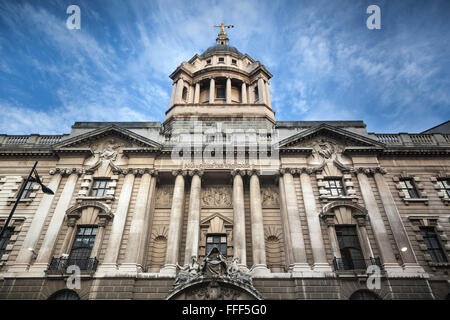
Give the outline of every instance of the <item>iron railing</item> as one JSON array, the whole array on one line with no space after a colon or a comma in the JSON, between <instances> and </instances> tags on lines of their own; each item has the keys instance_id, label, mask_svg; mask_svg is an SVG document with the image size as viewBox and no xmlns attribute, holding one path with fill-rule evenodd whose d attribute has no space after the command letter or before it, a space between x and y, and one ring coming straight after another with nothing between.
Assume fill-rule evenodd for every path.
<instances>
[{"instance_id":1,"label":"iron railing","mask_svg":"<svg viewBox=\"0 0 450 320\"><path fill-rule=\"evenodd\" d=\"M49 266L46 272L50 274L61 273L67 273L67 268L72 265L75 265L79 267L81 271L86 272L95 272L97 268L98 264L98 259L96 258L75 259L64 257L58 258L52 258Z\"/></svg>"},{"instance_id":2,"label":"iron railing","mask_svg":"<svg viewBox=\"0 0 450 320\"><path fill-rule=\"evenodd\" d=\"M334 270L337 271L351 271L356 270L360 271L362 270L366 271L368 266L372 265L376 265L377 266L382 270L383 270L383 266L379 257L366 259L352 259L338 258L334 257L333 262Z\"/></svg>"}]
</instances>

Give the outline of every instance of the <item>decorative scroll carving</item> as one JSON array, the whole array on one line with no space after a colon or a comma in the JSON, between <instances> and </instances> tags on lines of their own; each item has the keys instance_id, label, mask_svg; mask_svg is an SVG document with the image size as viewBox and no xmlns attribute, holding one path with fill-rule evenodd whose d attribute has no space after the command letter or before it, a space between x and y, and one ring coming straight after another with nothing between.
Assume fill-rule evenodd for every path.
<instances>
[{"instance_id":1,"label":"decorative scroll carving","mask_svg":"<svg viewBox=\"0 0 450 320\"><path fill-rule=\"evenodd\" d=\"M228 208L232 206L231 188L227 186L210 186L202 190L201 203L202 207L223 208Z\"/></svg>"},{"instance_id":2,"label":"decorative scroll carving","mask_svg":"<svg viewBox=\"0 0 450 320\"><path fill-rule=\"evenodd\" d=\"M166 208L171 207L172 201L173 190L173 186L169 185L163 185L157 189L156 196L156 201L155 203L156 207L161 208Z\"/></svg>"},{"instance_id":3,"label":"decorative scroll carving","mask_svg":"<svg viewBox=\"0 0 450 320\"><path fill-rule=\"evenodd\" d=\"M228 299L235 299L239 296L241 292L245 292L251 296L258 299L262 298L261 294L254 288L252 281L252 277L250 273L241 271L238 266L238 260L235 256L230 263L217 248L213 248L209 254L199 263L196 256L193 256L190 264L183 267L176 265L180 270L175 279L173 287L169 294L168 299L178 294L183 290L195 285L200 285L201 288L191 291L188 298L217 300ZM208 284L207 286L201 286L202 282Z\"/></svg>"},{"instance_id":4,"label":"decorative scroll carving","mask_svg":"<svg viewBox=\"0 0 450 320\"><path fill-rule=\"evenodd\" d=\"M278 190L275 186L265 185L261 188L261 191L262 207L265 208L279 207L279 195Z\"/></svg>"}]
</instances>

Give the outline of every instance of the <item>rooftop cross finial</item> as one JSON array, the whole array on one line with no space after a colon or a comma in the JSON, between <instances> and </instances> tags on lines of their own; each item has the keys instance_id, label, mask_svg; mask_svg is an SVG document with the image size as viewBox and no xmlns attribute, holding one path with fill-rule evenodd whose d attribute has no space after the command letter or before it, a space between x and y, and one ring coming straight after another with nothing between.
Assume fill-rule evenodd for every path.
<instances>
[{"instance_id":1,"label":"rooftop cross finial","mask_svg":"<svg viewBox=\"0 0 450 320\"><path fill-rule=\"evenodd\" d=\"M224 35L222 36L226 36L225 28L232 28L235 26L231 25L225 25L222 21L221 25L215 25L214 27L222 28L221 29L220 33L219 31L219 36Z\"/></svg>"}]
</instances>

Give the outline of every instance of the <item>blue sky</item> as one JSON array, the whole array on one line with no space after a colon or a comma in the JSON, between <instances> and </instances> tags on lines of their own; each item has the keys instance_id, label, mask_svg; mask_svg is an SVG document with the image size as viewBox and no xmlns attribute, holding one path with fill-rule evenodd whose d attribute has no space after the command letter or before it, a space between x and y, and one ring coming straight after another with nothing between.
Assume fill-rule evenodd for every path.
<instances>
[{"instance_id":1,"label":"blue sky","mask_svg":"<svg viewBox=\"0 0 450 320\"><path fill-rule=\"evenodd\" d=\"M450 119L450 0L410 1L405 0L371 1L342 0L324 1L314 0L302 1L250 0L215 1L87 0L34 1L1 0L0 8L0 132L9 134L50 133L68 133L74 121L162 121L170 100L171 82L168 76L179 64L214 44L218 29L211 27L223 21L236 26L229 31L230 44L264 64L273 75L270 88L277 120L364 120L370 132L419 132ZM366 26L366 9L371 3L381 7L381 30L368 30ZM81 7L81 30L66 29L66 9L71 3Z\"/></svg>"}]
</instances>

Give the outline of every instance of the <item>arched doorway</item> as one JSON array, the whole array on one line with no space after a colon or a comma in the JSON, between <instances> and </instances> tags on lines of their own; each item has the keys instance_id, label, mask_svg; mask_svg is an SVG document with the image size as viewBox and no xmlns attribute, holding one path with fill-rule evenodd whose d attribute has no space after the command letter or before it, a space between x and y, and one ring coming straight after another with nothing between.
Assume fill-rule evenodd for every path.
<instances>
[{"instance_id":1,"label":"arched doorway","mask_svg":"<svg viewBox=\"0 0 450 320\"><path fill-rule=\"evenodd\" d=\"M52 294L48 299L49 300L80 300L80 298L78 294L75 291L67 289L62 289L64 290L60 290Z\"/></svg>"},{"instance_id":2,"label":"arched doorway","mask_svg":"<svg viewBox=\"0 0 450 320\"><path fill-rule=\"evenodd\" d=\"M364 290L359 290L355 292L350 296L349 300L381 300L381 299L378 295L373 292L369 290L363 289Z\"/></svg>"}]
</instances>

